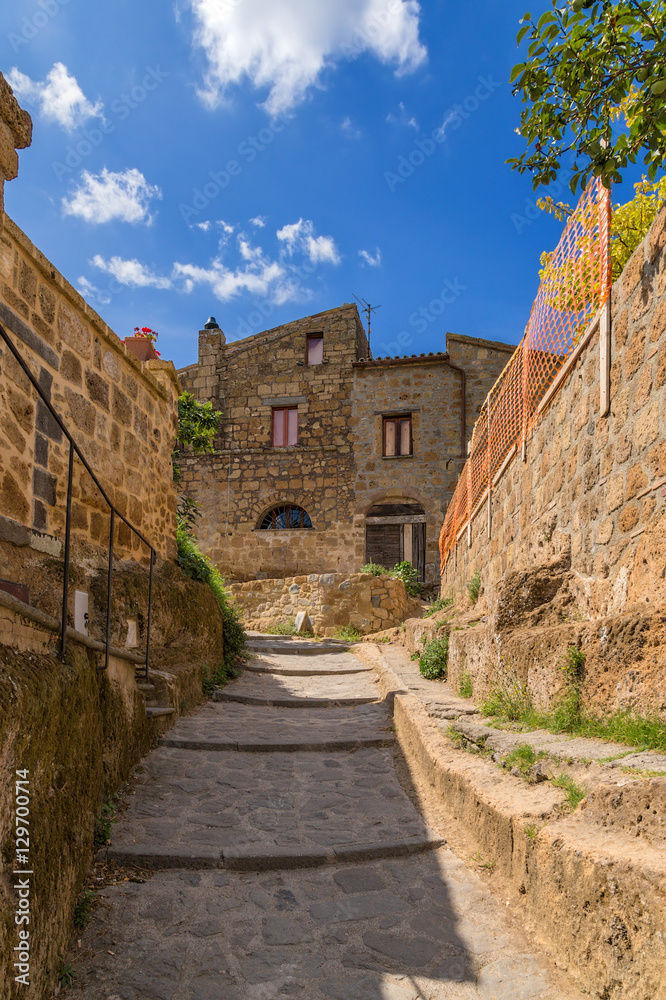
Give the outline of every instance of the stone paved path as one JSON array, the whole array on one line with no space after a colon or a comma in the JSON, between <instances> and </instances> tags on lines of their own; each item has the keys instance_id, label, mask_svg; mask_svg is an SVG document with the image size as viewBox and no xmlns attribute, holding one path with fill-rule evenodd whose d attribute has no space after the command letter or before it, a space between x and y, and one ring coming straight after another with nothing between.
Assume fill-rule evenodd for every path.
<instances>
[{"instance_id":1,"label":"stone paved path","mask_svg":"<svg viewBox=\"0 0 666 1000\"><path fill-rule=\"evenodd\" d=\"M210 705L178 723L159 748L145 759L128 807L112 830L111 855L123 860L152 860L159 870L145 882L106 887L74 958L75 984L65 995L80 1000L267 1000L286 997L317 1000L574 1000L581 995L554 973L510 925L503 905L427 827L396 779L391 750L377 746L330 751L330 741L388 740L391 721L385 704L331 707L328 686L318 708L288 708L231 703ZM289 677L264 674L266 700L280 701L283 686L295 696ZM370 682L362 673L338 679L350 697L364 697ZM252 745L256 751L198 749L211 743ZM309 700L321 690L321 675L302 687L302 697ZM247 673L232 688L247 689ZM296 751L299 741L311 748ZM270 749L260 752L264 738Z\"/></svg>"}]
</instances>

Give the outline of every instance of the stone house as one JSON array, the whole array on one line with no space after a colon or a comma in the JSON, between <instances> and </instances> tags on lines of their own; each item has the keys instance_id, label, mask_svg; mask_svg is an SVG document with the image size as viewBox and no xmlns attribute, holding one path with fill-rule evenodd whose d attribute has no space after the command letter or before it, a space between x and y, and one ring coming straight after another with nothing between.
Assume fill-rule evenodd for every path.
<instances>
[{"instance_id":1,"label":"stone house","mask_svg":"<svg viewBox=\"0 0 666 1000\"><path fill-rule=\"evenodd\" d=\"M424 582L438 579L438 535L446 508L462 468L473 425L481 405L515 347L447 333L447 352L374 360L355 305L347 304L229 344L214 319L199 334L199 362L178 371L182 384L201 401L209 401L224 414L213 455L182 457L184 489L198 501L203 512L198 532L202 546L228 579L281 578L313 573L351 573L370 560L390 567L404 558L412 562Z\"/></svg>"}]
</instances>

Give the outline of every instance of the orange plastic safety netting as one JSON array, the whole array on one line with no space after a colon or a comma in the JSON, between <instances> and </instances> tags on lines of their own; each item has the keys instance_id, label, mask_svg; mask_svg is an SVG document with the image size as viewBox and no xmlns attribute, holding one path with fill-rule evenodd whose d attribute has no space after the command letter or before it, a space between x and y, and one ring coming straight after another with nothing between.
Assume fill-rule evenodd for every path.
<instances>
[{"instance_id":1,"label":"orange plastic safety netting","mask_svg":"<svg viewBox=\"0 0 666 1000\"><path fill-rule=\"evenodd\" d=\"M443 567L460 534L515 446L521 446L537 420L541 402L592 320L605 302L611 289L610 225L611 221L610 193L598 178L591 181L566 225L557 248L542 259L541 283L523 339L484 403L474 429L470 454L448 509L440 537L440 550Z\"/></svg>"}]
</instances>

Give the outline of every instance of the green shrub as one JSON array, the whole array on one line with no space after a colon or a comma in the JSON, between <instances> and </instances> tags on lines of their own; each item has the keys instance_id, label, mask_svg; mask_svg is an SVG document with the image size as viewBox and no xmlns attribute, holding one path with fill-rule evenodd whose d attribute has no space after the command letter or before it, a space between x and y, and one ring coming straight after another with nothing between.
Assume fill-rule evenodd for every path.
<instances>
[{"instance_id":1,"label":"green shrub","mask_svg":"<svg viewBox=\"0 0 666 1000\"><path fill-rule=\"evenodd\" d=\"M206 696L212 695L214 691L224 686L239 675L239 671L235 667L225 664L223 661L216 670L212 672L211 668L206 666L202 668L202 681L203 691Z\"/></svg>"},{"instance_id":2,"label":"green shrub","mask_svg":"<svg viewBox=\"0 0 666 1000\"><path fill-rule=\"evenodd\" d=\"M524 721L532 715L533 711L530 697L526 687L513 671L508 671L502 676L491 690L489 696L481 706L481 710L484 715L512 721Z\"/></svg>"},{"instance_id":3,"label":"green shrub","mask_svg":"<svg viewBox=\"0 0 666 1000\"><path fill-rule=\"evenodd\" d=\"M440 638L424 642L424 648L419 658L419 666L420 672L425 679L447 680L449 637L446 635Z\"/></svg>"},{"instance_id":4,"label":"green shrub","mask_svg":"<svg viewBox=\"0 0 666 1000\"><path fill-rule=\"evenodd\" d=\"M467 584L467 589L470 600L472 604L476 604L479 596L481 585L481 579L479 570L477 569L470 580Z\"/></svg>"},{"instance_id":5,"label":"green shrub","mask_svg":"<svg viewBox=\"0 0 666 1000\"><path fill-rule=\"evenodd\" d=\"M409 596L416 597L420 592L422 587L418 580L418 572L409 561L403 561L396 564L391 570L389 575L394 578L401 579Z\"/></svg>"},{"instance_id":6,"label":"green shrub","mask_svg":"<svg viewBox=\"0 0 666 1000\"><path fill-rule=\"evenodd\" d=\"M222 614L224 646L224 663L228 666L232 666L236 660L245 654L247 647L247 638L238 612L233 606L220 574L207 557L199 550L195 541L184 524L179 524L177 529L178 561L186 575L209 586L216 598Z\"/></svg>"},{"instance_id":7,"label":"green shrub","mask_svg":"<svg viewBox=\"0 0 666 1000\"><path fill-rule=\"evenodd\" d=\"M274 625L267 627L265 631L267 633L265 634L290 636L297 634L295 622L280 622Z\"/></svg>"},{"instance_id":8,"label":"green shrub","mask_svg":"<svg viewBox=\"0 0 666 1000\"><path fill-rule=\"evenodd\" d=\"M76 904L74 911L74 927L79 930L84 930L87 926L89 922L91 913L91 904L95 894L88 888L84 888Z\"/></svg>"},{"instance_id":9,"label":"green shrub","mask_svg":"<svg viewBox=\"0 0 666 1000\"><path fill-rule=\"evenodd\" d=\"M110 840L111 834L111 824L117 810L116 804L118 797L115 795L104 802L100 814L95 823L94 834L94 847L100 847L106 846Z\"/></svg>"},{"instance_id":10,"label":"green shrub","mask_svg":"<svg viewBox=\"0 0 666 1000\"><path fill-rule=\"evenodd\" d=\"M430 617L436 613L453 604L453 598L449 597L445 598L440 596L430 604L429 608L425 613L424 617Z\"/></svg>"},{"instance_id":11,"label":"green shrub","mask_svg":"<svg viewBox=\"0 0 666 1000\"><path fill-rule=\"evenodd\" d=\"M360 573L365 574L370 574L374 576L388 575L389 571L388 569L378 564L371 562L361 566Z\"/></svg>"},{"instance_id":12,"label":"green shrub","mask_svg":"<svg viewBox=\"0 0 666 1000\"><path fill-rule=\"evenodd\" d=\"M473 695L473 684L471 676L467 670L463 670L459 684L459 693L462 698L471 698Z\"/></svg>"},{"instance_id":13,"label":"green shrub","mask_svg":"<svg viewBox=\"0 0 666 1000\"><path fill-rule=\"evenodd\" d=\"M334 638L340 640L348 642L356 642L363 638L363 633L358 630L354 625L348 625L338 629L335 633Z\"/></svg>"},{"instance_id":14,"label":"green shrub","mask_svg":"<svg viewBox=\"0 0 666 1000\"><path fill-rule=\"evenodd\" d=\"M504 766L510 769L514 767L518 768L524 776L537 761L546 757L545 752L536 753L533 747L529 744L520 744L503 759Z\"/></svg>"}]
</instances>

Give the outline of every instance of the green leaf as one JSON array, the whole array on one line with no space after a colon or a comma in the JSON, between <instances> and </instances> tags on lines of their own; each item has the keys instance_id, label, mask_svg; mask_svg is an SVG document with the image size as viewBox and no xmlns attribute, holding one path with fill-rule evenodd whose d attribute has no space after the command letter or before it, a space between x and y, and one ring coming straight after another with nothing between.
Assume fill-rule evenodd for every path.
<instances>
[{"instance_id":1,"label":"green leaf","mask_svg":"<svg viewBox=\"0 0 666 1000\"><path fill-rule=\"evenodd\" d=\"M650 90L652 94L658 96L662 94L666 91L666 80L659 80L651 85Z\"/></svg>"}]
</instances>

